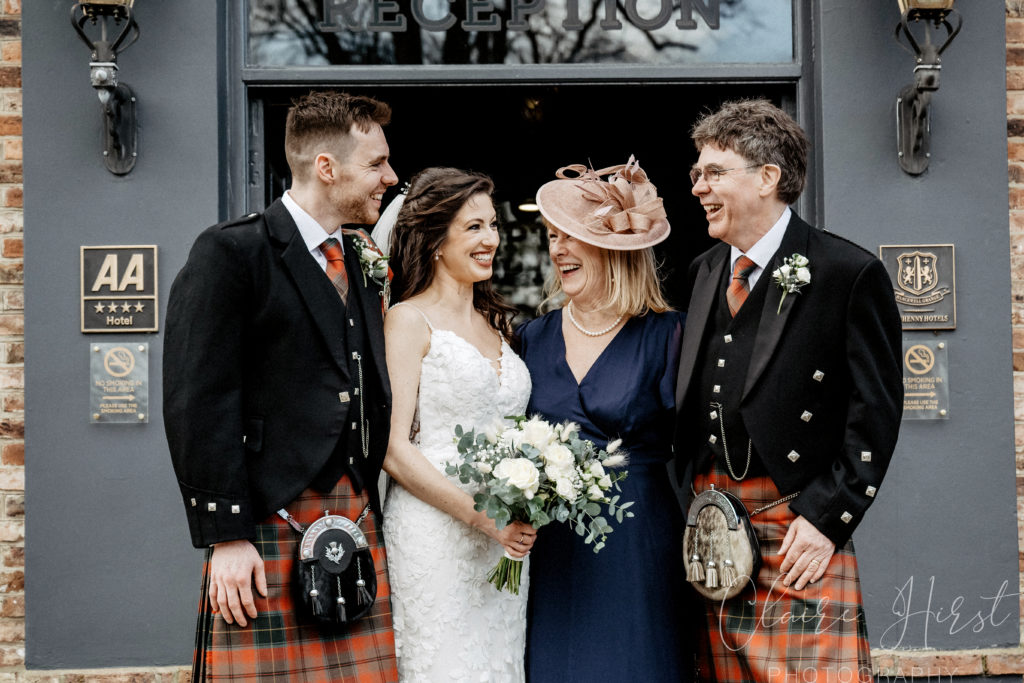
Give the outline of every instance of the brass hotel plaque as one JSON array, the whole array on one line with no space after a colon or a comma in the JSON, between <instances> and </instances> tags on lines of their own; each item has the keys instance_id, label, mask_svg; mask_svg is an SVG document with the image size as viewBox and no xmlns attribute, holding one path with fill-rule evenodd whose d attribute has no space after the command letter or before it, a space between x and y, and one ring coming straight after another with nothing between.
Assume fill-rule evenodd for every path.
<instances>
[{"instance_id":1,"label":"brass hotel plaque","mask_svg":"<svg viewBox=\"0 0 1024 683\"><path fill-rule=\"evenodd\" d=\"M157 247L153 245L116 245L112 246L81 246L81 331L85 333L108 332L156 332L158 328L157 293Z\"/></svg>"},{"instance_id":2,"label":"brass hotel plaque","mask_svg":"<svg viewBox=\"0 0 1024 683\"><path fill-rule=\"evenodd\" d=\"M894 294L899 309L903 330L951 330L956 328L955 246L951 244L933 245L882 245L879 249L880 258L887 270L894 286Z\"/></svg>"}]
</instances>

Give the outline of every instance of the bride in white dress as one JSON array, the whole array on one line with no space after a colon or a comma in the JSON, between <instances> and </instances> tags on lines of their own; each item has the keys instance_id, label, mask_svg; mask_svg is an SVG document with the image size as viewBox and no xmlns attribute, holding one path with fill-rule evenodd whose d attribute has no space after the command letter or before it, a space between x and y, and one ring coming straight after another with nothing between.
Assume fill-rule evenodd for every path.
<instances>
[{"instance_id":1,"label":"bride in white dress","mask_svg":"<svg viewBox=\"0 0 1024 683\"><path fill-rule=\"evenodd\" d=\"M524 364L508 345L513 310L491 289L492 259L500 241L491 194L493 186L488 177L447 168L430 168L414 177L390 239L390 258L396 272L393 293L401 302L390 309L385 319L387 358L393 398L390 437L384 468L394 481L386 499L383 529L388 557L400 680L404 683L463 681L523 682L528 572L524 566L520 595L496 590L485 578L505 551L514 558L525 558L537 535L530 525L516 522L500 530L483 512L474 511L471 488L444 474L444 466L458 457L453 431L456 425L483 430L493 428L506 416L523 414L531 390L530 376Z\"/></svg>"}]
</instances>

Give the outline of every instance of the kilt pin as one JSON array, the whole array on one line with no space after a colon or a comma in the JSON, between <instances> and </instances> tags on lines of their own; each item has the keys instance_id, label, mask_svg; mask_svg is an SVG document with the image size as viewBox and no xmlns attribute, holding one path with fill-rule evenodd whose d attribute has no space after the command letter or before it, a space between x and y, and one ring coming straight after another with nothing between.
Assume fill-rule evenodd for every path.
<instances>
[{"instance_id":1,"label":"kilt pin","mask_svg":"<svg viewBox=\"0 0 1024 683\"><path fill-rule=\"evenodd\" d=\"M836 550L822 579L798 591L782 586L780 568L783 558L777 554L789 525L797 516L785 504L772 507L753 517L751 521L760 541L763 562L753 585L731 599L718 603L703 600L705 622L697 649L699 679L718 682L767 681L774 683L848 683L873 681L866 623L852 540ZM694 490L703 491L713 486L736 495L750 511L780 499L782 495L769 476L752 477L739 482L732 480L716 461L711 470L694 478Z\"/></svg>"},{"instance_id":2,"label":"kilt pin","mask_svg":"<svg viewBox=\"0 0 1024 683\"><path fill-rule=\"evenodd\" d=\"M204 590L200 600L194 668L198 680L223 681L298 680L310 683L337 681L360 683L385 683L397 680L386 553L375 515L370 513L360 525L370 545L377 577L377 597L371 612L351 625L334 629L300 617L295 590L295 566L300 535L275 513L257 525L257 538L254 544L264 561L269 595L265 599L253 591L259 616L245 628L227 624L219 613L213 612L205 588L208 581L208 561L204 567ZM354 493L347 477L343 477L328 495L307 488L287 509L306 528L326 511L355 520L368 502L366 492Z\"/></svg>"}]
</instances>

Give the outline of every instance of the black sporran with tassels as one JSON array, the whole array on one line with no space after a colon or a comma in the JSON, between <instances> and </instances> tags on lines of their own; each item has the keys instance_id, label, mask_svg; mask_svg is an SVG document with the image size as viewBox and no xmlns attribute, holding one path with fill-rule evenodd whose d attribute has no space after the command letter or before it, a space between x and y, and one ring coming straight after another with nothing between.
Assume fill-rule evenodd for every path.
<instances>
[{"instance_id":1,"label":"black sporran with tassels","mask_svg":"<svg viewBox=\"0 0 1024 683\"><path fill-rule=\"evenodd\" d=\"M683 545L687 579L699 593L708 599L718 602L733 597L753 583L761 563L759 543L746 509L741 501L729 492L716 489L712 486L710 490L698 494L691 503L687 517Z\"/></svg>"},{"instance_id":2,"label":"black sporran with tassels","mask_svg":"<svg viewBox=\"0 0 1024 683\"><path fill-rule=\"evenodd\" d=\"M377 588L373 559L366 538L356 523L342 516L326 514L304 530L299 546L297 567L298 579L297 584L302 604L306 607L308 615L321 623L342 626L353 622L368 612L374 604Z\"/></svg>"}]
</instances>

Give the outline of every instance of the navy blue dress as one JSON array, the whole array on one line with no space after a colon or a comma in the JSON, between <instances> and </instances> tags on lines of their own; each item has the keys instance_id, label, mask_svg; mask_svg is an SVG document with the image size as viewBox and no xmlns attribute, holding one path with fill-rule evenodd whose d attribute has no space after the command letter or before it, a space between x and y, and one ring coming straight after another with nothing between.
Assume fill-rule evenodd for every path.
<instances>
[{"instance_id":1,"label":"navy blue dress","mask_svg":"<svg viewBox=\"0 0 1024 683\"><path fill-rule=\"evenodd\" d=\"M683 315L673 312L630 319L611 341L578 385L566 361L560 309L524 325L521 329L521 355L531 373L533 388L527 415L537 414L552 422L573 421L581 425L581 435L602 447L619 437L629 455L628 478L621 483L623 501L632 500L635 516L617 525L598 555L566 524L553 523L541 529L531 554L527 649L527 679L529 683L614 682L674 683L689 680L693 667L685 658L683 584L686 576L681 554L682 516L667 473L674 423L674 397Z\"/></svg>"}]
</instances>

